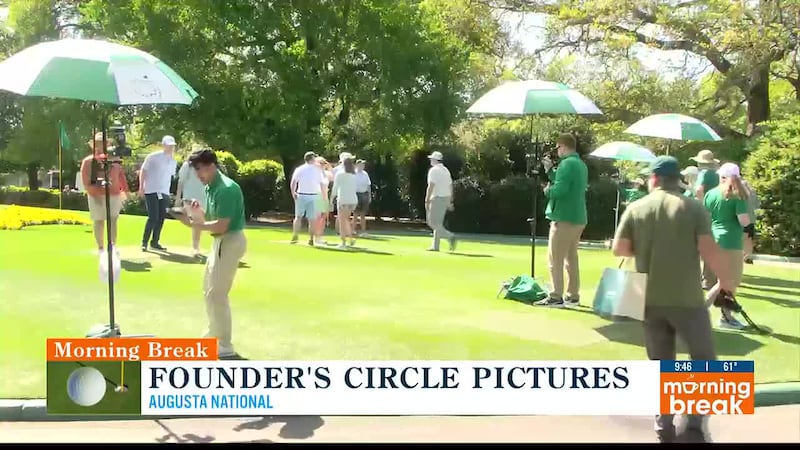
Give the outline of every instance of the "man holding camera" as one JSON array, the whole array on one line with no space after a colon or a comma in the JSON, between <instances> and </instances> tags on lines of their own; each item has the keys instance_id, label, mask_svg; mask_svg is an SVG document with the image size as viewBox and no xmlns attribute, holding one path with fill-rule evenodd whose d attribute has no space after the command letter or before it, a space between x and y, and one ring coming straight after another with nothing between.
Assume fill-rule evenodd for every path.
<instances>
[{"instance_id":1,"label":"man holding camera","mask_svg":"<svg viewBox=\"0 0 800 450\"><path fill-rule=\"evenodd\" d=\"M544 193L548 200L546 211L546 218L551 221L548 243L548 258L552 288L548 298L536 304L544 306L562 307L566 305L575 305L579 304L580 284L578 246L582 232L587 223L586 192L588 185L588 168L577 153L575 137L569 134L562 134L557 141L557 152L560 162L551 179L544 188ZM546 172L550 172L553 163L545 159L544 164ZM568 283L564 297L564 272L566 268Z\"/></svg>"},{"instance_id":2,"label":"man holding camera","mask_svg":"<svg viewBox=\"0 0 800 450\"><path fill-rule=\"evenodd\" d=\"M162 251L167 251L160 244L160 237L163 225L166 218L167 210L170 206L170 195L171 181L177 170L177 163L174 157L174 151L176 147L176 140L171 136L164 136L162 143L163 149L149 154L145 159L139 173L139 194L144 197L148 217L142 239L142 251L147 251L149 242L152 249Z\"/></svg>"}]
</instances>

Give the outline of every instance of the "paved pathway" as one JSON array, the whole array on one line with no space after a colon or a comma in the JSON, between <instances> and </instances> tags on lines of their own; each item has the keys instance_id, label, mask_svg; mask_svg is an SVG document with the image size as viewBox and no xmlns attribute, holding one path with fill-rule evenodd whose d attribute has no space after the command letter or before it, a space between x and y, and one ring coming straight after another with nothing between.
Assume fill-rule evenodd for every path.
<instances>
[{"instance_id":1,"label":"paved pathway","mask_svg":"<svg viewBox=\"0 0 800 450\"><path fill-rule=\"evenodd\" d=\"M459 442L574 442L597 443L630 442L653 442L652 421L649 417L556 417L552 416L510 417L327 417L294 417L191 419L87 422L0 422L0 442L122 443L189 442ZM710 419L710 431L714 442L800 443L800 405L758 408L754 416L721 416Z\"/></svg>"}]
</instances>

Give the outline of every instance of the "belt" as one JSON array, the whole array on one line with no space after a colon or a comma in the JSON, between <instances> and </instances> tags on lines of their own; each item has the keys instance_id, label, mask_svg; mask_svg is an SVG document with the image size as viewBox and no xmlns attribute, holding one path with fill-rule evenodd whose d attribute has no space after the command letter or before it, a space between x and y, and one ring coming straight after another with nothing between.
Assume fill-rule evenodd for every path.
<instances>
[{"instance_id":1,"label":"belt","mask_svg":"<svg viewBox=\"0 0 800 450\"><path fill-rule=\"evenodd\" d=\"M298 195L317 195L320 193L298 193Z\"/></svg>"}]
</instances>

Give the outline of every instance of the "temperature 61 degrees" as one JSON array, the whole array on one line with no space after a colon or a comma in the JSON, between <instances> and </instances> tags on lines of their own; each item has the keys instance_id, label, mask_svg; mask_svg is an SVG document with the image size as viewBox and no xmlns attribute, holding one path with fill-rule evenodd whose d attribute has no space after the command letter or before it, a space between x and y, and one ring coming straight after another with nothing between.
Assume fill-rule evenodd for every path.
<instances>
[{"instance_id":1,"label":"temperature 61 degrees","mask_svg":"<svg viewBox=\"0 0 800 450\"><path fill-rule=\"evenodd\" d=\"M754 372L754 361L726 361L711 361L709 364L709 372Z\"/></svg>"}]
</instances>

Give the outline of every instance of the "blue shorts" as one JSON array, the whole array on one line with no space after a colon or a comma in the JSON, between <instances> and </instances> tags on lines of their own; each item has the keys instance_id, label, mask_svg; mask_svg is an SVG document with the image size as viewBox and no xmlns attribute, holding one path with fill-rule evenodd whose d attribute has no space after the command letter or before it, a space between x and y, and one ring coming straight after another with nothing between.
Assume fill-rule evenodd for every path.
<instances>
[{"instance_id":1,"label":"blue shorts","mask_svg":"<svg viewBox=\"0 0 800 450\"><path fill-rule=\"evenodd\" d=\"M310 220L316 219L320 213L317 209L317 200L320 195L316 194L310 195L298 194L295 204L295 217L304 217Z\"/></svg>"}]
</instances>

